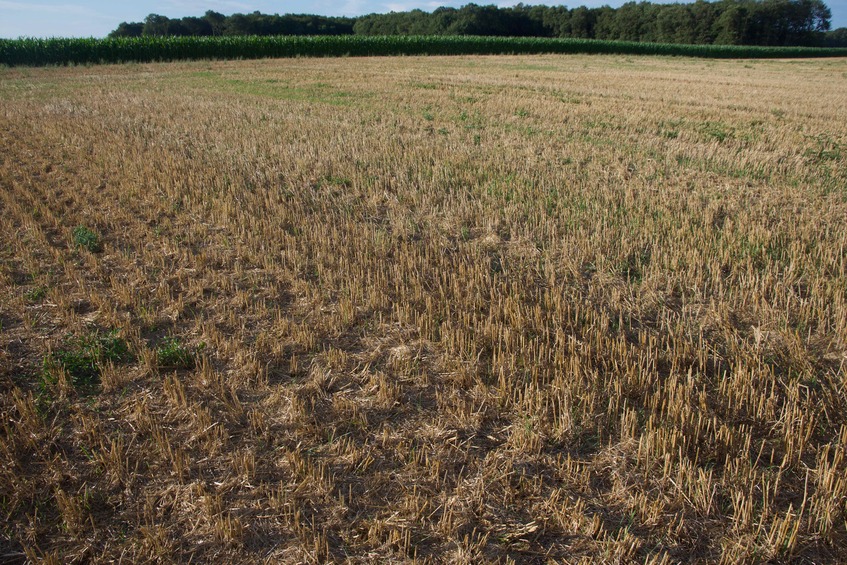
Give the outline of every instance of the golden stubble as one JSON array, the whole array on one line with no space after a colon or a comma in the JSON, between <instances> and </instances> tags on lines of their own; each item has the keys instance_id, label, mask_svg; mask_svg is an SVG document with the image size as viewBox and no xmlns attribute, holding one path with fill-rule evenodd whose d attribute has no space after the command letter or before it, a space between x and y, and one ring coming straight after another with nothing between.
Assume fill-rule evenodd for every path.
<instances>
[{"instance_id":1,"label":"golden stubble","mask_svg":"<svg viewBox=\"0 0 847 565\"><path fill-rule=\"evenodd\" d=\"M293 59L289 60L0 70L0 248L1 396L0 551L46 561L409 562L737 562L847 559L847 497L845 357L847 350L847 61L736 61L600 56ZM131 363L103 364L99 393L78 391L59 368L48 387L37 385L43 361L66 337L118 329L135 355ZM193 354L193 368L165 366L156 350L171 335ZM102 235L102 253L75 248L70 232L80 224Z\"/></svg>"}]
</instances>

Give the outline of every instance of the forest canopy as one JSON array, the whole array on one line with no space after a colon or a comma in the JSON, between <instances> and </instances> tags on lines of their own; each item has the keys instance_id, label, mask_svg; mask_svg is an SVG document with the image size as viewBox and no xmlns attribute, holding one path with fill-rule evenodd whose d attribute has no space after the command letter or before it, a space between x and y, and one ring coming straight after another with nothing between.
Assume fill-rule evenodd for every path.
<instances>
[{"instance_id":1,"label":"forest canopy","mask_svg":"<svg viewBox=\"0 0 847 565\"><path fill-rule=\"evenodd\" d=\"M419 10L368 15L352 18L297 14L271 15L258 13L226 15L209 10L201 17L170 18L152 13L142 22L122 22L109 37L162 36L266 35L459 35L578 38L688 44L762 45L771 46L847 46L847 27L830 31L831 11L822 0L723 0L716 2L697 1L692 3L660 4L648 2L629 2L616 9L606 6L595 8L519 4L513 7L502 8L469 4L459 8L442 7L430 12Z\"/></svg>"}]
</instances>

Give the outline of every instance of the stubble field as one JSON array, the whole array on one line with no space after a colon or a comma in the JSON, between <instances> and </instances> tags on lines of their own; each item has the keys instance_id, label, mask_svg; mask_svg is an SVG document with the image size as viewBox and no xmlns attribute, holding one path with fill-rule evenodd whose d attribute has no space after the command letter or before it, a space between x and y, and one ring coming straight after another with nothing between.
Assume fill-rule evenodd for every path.
<instances>
[{"instance_id":1,"label":"stubble field","mask_svg":"<svg viewBox=\"0 0 847 565\"><path fill-rule=\"evenodd\" d=\"M0 70L0 561L314 563L845 562L847 551L847 60L755 62L612 56L506 56L283 60Z\"/></svg>"}]
</instances>

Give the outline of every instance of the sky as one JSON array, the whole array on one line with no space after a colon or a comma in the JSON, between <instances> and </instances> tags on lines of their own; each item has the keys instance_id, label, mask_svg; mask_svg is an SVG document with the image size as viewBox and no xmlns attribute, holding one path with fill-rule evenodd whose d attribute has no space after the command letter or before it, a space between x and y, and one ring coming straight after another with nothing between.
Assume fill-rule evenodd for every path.
<instances>
[{"instance_id":1,"label":"sky","mask_svg":"<svg viewBox=\"0 0 847 565\"><path fill-rule=\"evenodd\" d=\"M472 1L450 2L403 0L320 0L312 1L290 0L286 1L252 0L156 0L127 2L111 0L0 0L0 38L35 37L103 37L124 21L143 21L148 14L154 13L174 18L188 16L200 16L210 9L229 15L237 12L246 13L257 11L271 14L303 13L333 16L356 16L371 13L383 13L416 9L430 11L440 6L458 7ZM847 27L847 0L825 0L832 12L832 28ZM627 0L574 0L570 2L557 1L572 8L582 5L593 7L607 4L616 8ZM518 2L498 0L476 0L475 3L482 5L496 4L502 7L513 5ZM541 4L547 2L528 0L524 4Z\"/></svg>"}]
</instances>

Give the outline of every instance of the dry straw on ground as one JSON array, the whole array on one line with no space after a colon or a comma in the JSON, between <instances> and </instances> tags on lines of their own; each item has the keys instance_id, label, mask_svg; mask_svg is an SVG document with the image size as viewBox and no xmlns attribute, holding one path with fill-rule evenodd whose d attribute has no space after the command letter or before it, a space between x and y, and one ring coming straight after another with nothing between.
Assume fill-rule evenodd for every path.
<instances>
[{"instance_id":1,"label":"dry straw on ground","mask_svg":"<svg viewBox=\"0 0 847 565\"><path fill-rule=\"evenodd\" d=\"M501 563L847 562L847 119L847 61L721 61L583 56L297 60L0 70L0 560L70 562L345 562ZM85 346L95 352L91 378L74 376L68 351ZM73 233L80 225L100 239L91 251Z\"/></svg>"}]
</instances>

